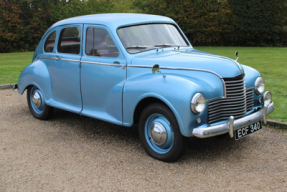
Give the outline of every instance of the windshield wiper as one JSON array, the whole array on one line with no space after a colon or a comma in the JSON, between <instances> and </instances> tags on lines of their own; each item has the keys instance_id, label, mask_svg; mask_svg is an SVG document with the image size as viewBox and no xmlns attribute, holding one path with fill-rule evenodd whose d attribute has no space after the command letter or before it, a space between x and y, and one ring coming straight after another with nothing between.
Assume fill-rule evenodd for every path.
<instances>
[{"instance_id":1,"label":"windshield wiper","mask_svg":"<svg viewBox=\"0 0 287 192\"><path fill-rule=\"evenodd\" d=\"M129 46L131 47L126 47L126 49L147 49L147 47L145 46Z\"/></svg>"},{"instance_id":2,"label":"windshield wiper","mask_svg":"<svg viewBox=\"0 0 287 192\"><path fill-rule=\"evenodd\" d=\"M179 45L169 44L158 44L153 47L181 47Z\"/></svg>"}]
</instances>

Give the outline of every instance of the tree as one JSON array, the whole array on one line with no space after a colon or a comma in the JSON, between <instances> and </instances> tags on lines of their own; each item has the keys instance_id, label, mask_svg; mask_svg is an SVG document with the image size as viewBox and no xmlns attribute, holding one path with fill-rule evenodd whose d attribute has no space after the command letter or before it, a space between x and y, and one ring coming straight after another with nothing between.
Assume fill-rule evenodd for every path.
<instances>
[{"instance_id":1,"label":"tree","mask_svg":"<svg viewBox=\"0 0 287 192\"><path fill-rule=\"evenodd\" d=\"M233 29L235 45L244 46L266 46L270 45L277 46L281 46L286 45L286 0L275 0L271 1L267 0L230 0L231 5Z\"/></svg>"}]
</instances>

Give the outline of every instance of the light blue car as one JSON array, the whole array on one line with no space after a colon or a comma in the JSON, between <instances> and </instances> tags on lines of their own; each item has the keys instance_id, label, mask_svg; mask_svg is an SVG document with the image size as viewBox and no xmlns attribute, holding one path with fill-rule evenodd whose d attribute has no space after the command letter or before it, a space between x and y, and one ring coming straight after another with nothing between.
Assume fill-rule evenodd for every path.
<instances>
[{"instance_id":1,"label":"light blue car","mask_svg":"<svg viewBox=\"0 0 287 192\"><path fill-rule=\"evenodd\" d=\"M172 162L181 157L185 150L187 138L192 137L204 138L229 134L233 138L238 139L262 129L262 121L266 124L266 116L275 110L270 91L264 92L264 82L259 72L253 68L237 63L237 53L235 60L195 50L179 27L172 19L161 16L138 14L99 14L71 18L60 21L51 26L43 36L37 47L31 64L26 67L20 75L18 83L15 87L21 95L27 88L27 99L29 108L33 116L38 119L45 120L51 116L54 107L127 127L138 124L139 137L145 150L150 156L163 161Z\"/></svg>"}]
</instances>

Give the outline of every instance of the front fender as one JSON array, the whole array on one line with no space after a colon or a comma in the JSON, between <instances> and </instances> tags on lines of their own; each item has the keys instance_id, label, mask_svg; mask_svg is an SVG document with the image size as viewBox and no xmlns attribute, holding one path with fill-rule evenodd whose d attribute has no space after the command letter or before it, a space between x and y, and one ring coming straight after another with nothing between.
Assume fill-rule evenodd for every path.
<instances>
[{"instance_id":1,"label":"front fender","mask_svg":"<svg viewBox=\"0 0 287 192\"><path fill-rule=\"evenodd\" d=\"M244 77L246 85L246 88L250 88L255 86L255 80L259 77L261 76L259 72L253 68L250 67L245 65L242 65L243 68L245 73L245 77Z\"/></svg>"},{"instance_id":2,"label":"front fender","mask_svg":"<svg viewBox=\"0 0 287 192\"><path fill-rule=\"evenodd\" d=\"M203 94L207 99L211 99L223 96L223 86L220 78L212 74L195 71L184 71L178 72L174 71L162 70L162 73L166 75L165 79L161 73L153 74L150 72L129 78L126 81L123 93L123 124L130 127L133 123L133 116L137 105L143 98L152 97L159 99L167 105L173 112L178 122L182 135L187 136L192 136L192 129L207 123L207 107L201 114L197 115L191 112L190 104L192 97L199 92ZM203 121L199 124L196 124L196 119L199 115Z\"/></svg>"},{"instance_id":3,"label":"front fender","mask_svg":"<svg viewBox=\"0 0 287 192\"><path fill-rule=\"evenodd\" d=\"M36 60L36 61L32 63L25 68L20 75L18 82L18 93L22 94L29 85L34 85L41 89L41 90L44 94L45 98L45 102L46 101L52 98L51 78L49 72L45 63L40 60Z\"/></svg>"}]
</instances>

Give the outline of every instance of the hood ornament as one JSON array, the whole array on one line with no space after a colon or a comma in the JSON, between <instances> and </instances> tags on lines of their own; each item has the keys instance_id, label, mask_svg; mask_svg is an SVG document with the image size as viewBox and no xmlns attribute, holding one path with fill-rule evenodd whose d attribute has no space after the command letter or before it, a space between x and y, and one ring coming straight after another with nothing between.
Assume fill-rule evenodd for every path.
<instances>
[{"instance_id":1,"label":"hood ornament","mask_svg":"<svg viewBox=\"0 0 287 192\"><path fill-rule=\"evenodd\" d=\"M239 59L238 55L238 51L236 51L235 54L235 61L237 61Z\"/></svg>"}]
</instances>

